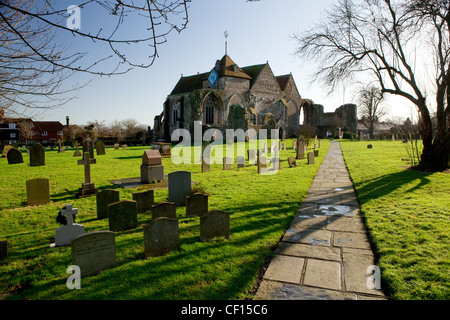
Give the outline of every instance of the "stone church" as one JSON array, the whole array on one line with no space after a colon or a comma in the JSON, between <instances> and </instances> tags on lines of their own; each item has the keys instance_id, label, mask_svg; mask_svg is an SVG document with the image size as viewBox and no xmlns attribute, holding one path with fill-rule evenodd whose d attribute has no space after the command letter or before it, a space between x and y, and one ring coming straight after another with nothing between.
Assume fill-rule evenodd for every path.
<instances>
[{"instance_id":1,"label":"stone church","mask_svg":"<svg viewBox=\"0 0 450 320\"><path fill-rule=\"evenodd\" d=\"M210 129L216 129L221 131L225 138L225 129L253 129L257 132L261 129L267 129L270 136L270 129L279 130L280 138L285 134L287 138L297 136L303 123L308 123L316 129L319 136L326 136L327 132L334 132L336 126L345 126L344 130L356 132L356 106L352 105L343 106L335 113L329 114L323 113L323 106L315 105L310 99L303 99L299 93L292 74L275 76L268 63L244 67L240 67L226 54L222 59L217 61L214 67L210 72L184 77L182 76L164 103L163 112L155 117L153 132L155 140L164 141L171 141L173 131L177 129L188 129L193 135L194 121L202 122L203 131ZM337 116L341 119L340 124L335 120Z\"/></svg>"}]
</instances>

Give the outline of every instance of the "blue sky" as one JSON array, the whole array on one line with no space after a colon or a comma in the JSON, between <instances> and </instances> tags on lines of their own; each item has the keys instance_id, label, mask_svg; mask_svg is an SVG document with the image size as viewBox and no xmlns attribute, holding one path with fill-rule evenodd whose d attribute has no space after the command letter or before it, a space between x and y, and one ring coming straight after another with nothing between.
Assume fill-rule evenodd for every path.
<instances>
[{"instance_id":1,"label":"blue sky","mask_svg":"<svg viewBox=\"0 0 450 320\"><path fill-rule=\"evenodd\" d=\"M77 97L59 109L49 111L44 118L48 120L55 120L65 123L65 116L70 116L72 124L85 124L89 121L97 120L110 124L113 120L136 119L140 124L153 126L153 118L161 113L163 104L182 74L186 76L211 70L214 66L216 60L222 58L225 52L224 30L228 30L228 55L241 67L268 62L276 76L292 72L301 97L311 99L316 103L324 105L327 112L333 111L344 102L353 102L351 89L343 90L338 90L331 96L327 95L328 89L316 84L310 85L309 80L314 66L298 59L294 54L296 43L290 36L297 32L311 28L314 23L335 0L266 0L250 3L243 0L193 0L190 4L188 28L180 33L174 32L169 35L167 42L158 48L159 57L149 69L137 68L124 75L109 77L89 77L85 75L77 75L70 81L85 81L92 79L91 83L77 92ZM108 22L108 17L101 18L94 12L84 8L81 12L81 27L84 32L94 32L98 26ZM124 26L122 31L132 36L140 26L130 24ZM398 105L392 115L408 117L410 112ZM100 48L91 43L88 48L90 55L103 54ZM148 54L146 47L138 47L136 54ZM67 4L77 4L76 0ZM71 46L77 46L75 41Z\"/></svg>"}]
</instances>

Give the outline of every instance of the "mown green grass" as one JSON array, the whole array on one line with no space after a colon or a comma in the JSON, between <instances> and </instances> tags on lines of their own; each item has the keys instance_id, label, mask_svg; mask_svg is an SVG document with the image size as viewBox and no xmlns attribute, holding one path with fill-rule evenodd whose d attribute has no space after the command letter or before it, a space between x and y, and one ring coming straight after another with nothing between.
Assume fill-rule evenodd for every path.
<instances>
[{"instance_id":1,"label":"mown green grass","mask_svg":"<svg viewBox=\"0 0 450 320\"><path fill-rule=\"evenodd\" d=\"M437 173L423 172L408 168L409 163L401 160L408 158L406 149L402 142L382 141L370 141L374 149L367 149L367 142L356 142L344 141L341 145L346 163L355 187L372 241L376 249L385 289L392 299L450 299L450 174L445 172Z\"/></svg>"},{"instance_id":2,"label":"mown green grass","mask_svg":"<svg viewBox=\"0 0 450 320\"><path fill-rule=\"evenodd\" d=\"M314 165L307 165L305 160L297 160L298 168L288 168L287 157L295 154L291 141L287 141L288 151L281 151L282 169L275 175L268 176L258 175L256 166L247 164L246 168L223 171L221 164L213 164L209 173L201 173L201 165L175 165L170 158L163 158L165 174L183 169L192 172L192 180L199 183L193 188L209 193L209 210L223 210L231 213L231 239L219 239L204 243L199 241L199 218L185 218L185 207L177 208L180 231L180 248L165 256L145 259L142 226L151 221L151 215L147 213L138 215L139 225L137 229L116 233L116 266L93 276L81 279L81 290L69 290L65 284L69 276L66 271L71 264L71 247L50 248L58 225L54 219L65 204L71 204L80 211L76 222L84 225L86 232L108 230L108 220L96 220L96 197L77 199L73 196L84 181L84 167L77 165L77 158L73 158L73 149L60 155L55 151L46 152L46 165L41 167L29 167L29 157L24 153L24 164L8 165L6 159L0 159L0 239L9 241L9 256L0 263L0 297L8 299L169 299L244 299L251 298L260 271L270 260L273 255L272 250L286 230L309 187L329 147L329 142L323 141L319 156ZM147 147L130 147L124 151L107 148L107 156L97 156L97 164L91 166L92 180L99 189L111 188L120 190L122 200L131 200L134 190L118 188L107 181L140 176L141 155ZM51 203L34 207L26 207L26 180L34 178L50 178ZM167 201L168 189L155 190L155 203Z\"/></svg>"}]
</instances>

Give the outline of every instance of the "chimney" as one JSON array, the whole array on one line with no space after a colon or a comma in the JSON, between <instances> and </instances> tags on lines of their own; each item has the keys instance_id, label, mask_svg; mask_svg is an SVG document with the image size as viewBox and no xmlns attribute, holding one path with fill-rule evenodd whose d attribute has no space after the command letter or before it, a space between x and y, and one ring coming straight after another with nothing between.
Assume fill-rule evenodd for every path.
<instances>
[{"instance_id":1,"label":"chimney","mask_svg":"<svg viewBox=\"0 0 450 320\"><path fill-rule=\"evenodd\" d=\"M3 106L0 110L0 120L3 120L5 117L5 109Z\"/></svg>"},{"instance_id":2,"label":"chimney","mask_svg":"<svg viewBox=\"0 0 450 320\"><path fill-rule=\"evenodd\" d=\"M66 116L66 126L69 126L70 118L69 116Z\"/></svg>"}]
</instances>

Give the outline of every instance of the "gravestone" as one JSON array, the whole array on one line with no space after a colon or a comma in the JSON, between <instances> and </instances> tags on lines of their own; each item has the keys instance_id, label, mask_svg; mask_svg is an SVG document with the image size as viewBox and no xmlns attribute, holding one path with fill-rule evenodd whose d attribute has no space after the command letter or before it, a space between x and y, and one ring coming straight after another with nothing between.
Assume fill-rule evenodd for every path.
<instances>
[{"instance_id":1,"label":"gravestone","mask_svg":"<svg viewBox=\"0 0 450 320\"><path fill-rule=\"evenodd\" d=\"M86 233L72 240L71 245L72 264L80 267L81 277L89 276L97 273L100 271L114 267L116 259L115 238L114 232L110 231L97 231Z\"/></svg>"},{"instance_id":2,"label":"gravestone","mask_svg":"<svg viewBox=\"0 0 450 320\"><path fill-rule=\"evenodd\" d=\"M89 152L85 152L82 160L77 161L78 165L84 165L85 177L85 183L82 183L82 188L79 188L79 192L76 195L77 198L81 198L85 197L92 196L98 193L98 189L96 187L95 189L95 184L91 182L90 168L90 164L94 164L96 163L96 159L92 158L88 158L90 157L90 153Z\"/></svg>"},{"instance_id":3,"label":"gravestone","mask_svg":"<svg viewBox=\"0 0 450 320\"><path fill-rule=\"evenodd\" d=\"M57 140L58 148L58 153L65 153L64 147L61 140L59 139Z\"/></svg>"},{"instance_id":4,"label":"gravestone","mask_svg":"<svg viewBox=\"0 0 450 320\"><path fill-rule=\"evenodd\" d=\"M250 149L246 152L248 153L248 160L250 164L256 164L257 160L256 159L256 150L252 149Z\"/></svg>"},{"instance_id":5,"label":"gravestone","mask_svg":"<svg viewBox=\"0 0 450 320\"><path fill-rule=\"evenodd\" d=\"M308 161L308 165L309 163L310 165L315 163L314 156L314 152L309 152L311 153L308 153L307 157Z\"/></svg>"},{"instance_id":6,"label":"gravestone","mask_svg":"<svg viewBox=\"0 0 450 320\"><path fill-rule=\"evenodd\" d=\"M243 156L238 156L237 159L237 167L240 168L245 168L245 157Z\"/></svg>"},{"instance_id":7,"label":"gravestone","mask_svg":"<svg viewBox=\"0 0 450 320\"><path fill-rule=\"evenodd\" d=\"M36 178L38 179L33 179L26 181L27 197L27 205L38 205L45 204L50 202L50 198L49 179L41 178Z\"/></svg>"},{"instance_id":8,"label":"gravestone","mask_svg":"<svg viewBox=\"0 0 450 320\"><path fill-rule=\"evenodd\" d=\"M4 158L6 157L8 152L10 152L8 151L14 147L10 145L5 145L2 152L2 156L0 157Z\"/></svg>"},{"instance_id":9,"label":"gravestone","mask_svg":"<svg viewBox=\"0 0 450 320\"><path fill-rule=\"evenodd\" d=\"M136 201L126 200L117 202L108 205L109 230L116 232L124 231L134 229L138 226L137 211L137 206Z\"/></svg>"},{"instance_id":10,"label":"gravestone","mask_svg":"<svg viewBox=\"0 0 450 320\"><path fill-rule=\"evenodd\" d=\"M210 163L211 159L210 157L202 156L202 173L210 172Z\"/></svg>"},{"instance_id":11,"label":"gravestone","mask_svg":"<svg viewBox=\"0 0 450 320\"><path fill-rule=\"evenodd\" d=\"M119 150L120 149L120 145L117 143L115 144L114 145L114 150Z\"/></svg>"},{"instance_id":12,"label":"gravestone","mask_svg":"<svg viewBox=\"0 0 450 320\"><path fill-rule=\"evenodd\" d=\"M144 237L144 250L146 258L160 256L164 255L174 250L178 249L179 245L179 231L178 220L162 217L161 217L152 221L151 223L144 225L143 229Z\"/></svg>"},{"instance_id":13,"label":"gravestone","mask_svg":"<svg viewBox=\"0 0 450 320\"><path fill-rule=\"evenodd\" d=\"M30 148L30 166L41 166L45 165L45 149L41 144L37 143Z\"/></svg>"},{"instance_id":14,"label":"gravestone","mask_svg":"<svg viewBox=\"0 0 450 320\"><path fill-rule=\"evenodd\" d=\"M164 167L162 164L162 159L160 154L158 150L146 150L142 156L141 173L141 183L147 184L150 183L164 181Z\"/></svg>"},{"instance_id":15,"label":"gravestone","mask_svg":"<svg viewBox=\"0 0 450 320\"><path fill-rule=\"evenodd\" d=\"M223 170L231 170L231 166L232 160L230 157L224 157L223 160Z\"/></svg>"},{"instance_id":16,"label":"gravestone","mask_svg":"<svg viewBox=\"0 0 450 320\"><path fill-rule=\"evenodd\" d=\"M225 237L227 240L230 236L230 213L214 210L200 216L200 239L202 242L209 241L215 238L221 237Z\"/></svg>"},{"instance_id":17,"label":"gravestone","mask_svg":"<svg viewBox=\"0 0 450 320\"><path fill-rule=\"evenodd\" d=\"M152 190L146 190L148 191L133 193L132 196L134 201L136 201L137 208L137 212L140 213L144 213L151 210L154 203L154 191Z\"/></svg>"},{"instance_id":18,"label":"gravestone","mask_svg":"<svg viewBox=\"0 0 450 320\"><path fill-rule=\"evenodd\" d=\"M295 139L293 142L292 148L295 150L297 149L297 142Z\"/></svg>"},{"instance_id":19,"label":"gravestone","mask_svg":"<svg viewBox=\"0 0 450 320\"><path fill-rule=\"evenodd\" d=\"M23 157L21 151L17 150L19 149L12 148L8 151L7 156L8 165L9 164L18 164L23 163Z\"/></svg>"},{"instance_id":20,"label":"gravestone","mask_svg":"<svg viewBox=\"0 0 450 320\"><path fill-rule=\"evenodd\" d=\"M105 146L104 142L100 140L97 140L95 144L95 148L97 153L97 157L99 155L106 155Z\"/></svg>"},{"instance_id":21,"label":"gravestone","mask_svg":"<svg viewBox=\"0 0 450 320\"><path fill-rule=\"evenodd\" d=\"M267 161L266 157L260 156L258 154L257 161L257 170L258 174L265 173L267 172Z\"/></svg>"},{"instance_id":22,"label":"gravestone","mask_svg":"<svg viewBox=\"0 0 450 320\"><path fill-rule=\"evenodd\" d=\"M373 145L369 144L367 147L367 149L372 149L373 147Z\"/></svg>"},{"instance_id":23,"label":"gravestone","mask_svg":"<svg viewBox=\"0 0 450 320\"><path fill-rule=\"evenodd\" d=\"M2 240L1 242L0 240L0 261L7 257L8 253L8 242L6 240Z\"/></svg>"},{"instance_id":24,"label":"gravestone","mask_svg":"<svg viewBox=\"0 0 450 320\"><path fill-rule=\"evenodd\" d=\"M116 203L120 201L120 192L116 190L110 189L106 189L96 194L97 214L97 219L103 219L108 218L108 206L109 204Z\"/></svg>"},{"instance_id":25,"label":"gravestone","mask_svg":"<svg viewBox=\"0 0 450 320\"><path fill-rule=\"evenodd\" d=\"M162 217L173 219L176 219L176 206L174 203L168 202L164 202L156 205L153 205L151 209L152 211L152 220Z\"/></svg>"},{"instance_id":26,"label":"gravestone","mask_svg":"<svg viewBox=\"0 0 450 320\"><path fill-rule=\"evenodd\" d=\"M305 152L306 146L302 136L300 136L297 141L296 158L297 159L305 159Z\"/></svg>"},{"instance_id":27,"label":"gravestone","mask_svg":"<svg viewBox=\"0 0 450 320\"><path fill-rule=\"evenodd\" d=\"M78 208L72 208L72 204L67 204L63 210L61 210L61 214L67 218L67 224L62 226L55 230L55 241L54 246L66 246L71 245L71 241L81 235L85 233L84 226L79 224L73 224L74 216L78 214Z\"/></svg>"},{"instance_id":28,"label":"gravestone","mask_svg":"<svg viewBox=\"0 0 450 320\"><path fill-rule=\"evenodd\" d=\"M126 150L128 148L127 144L123 144L122 147L123 150Z\"/></svg>"},{"instance_id":29,"label":"gravestone","mask_svg":"<svg viewBox=\"0 0 450 320\"><path fill-rule=\"evenodd\" d=\"M89 158L91 159L93 159L95 158L94 153L94 143L92 139L90 138L88 138L83 141L83 157L86 152L90 153L89 154Z\"/></svg>"},{"instance_id":30,"label":"gravestone","mask_svg":"<svg viewBox=\"0 0 450 320\"><path fill-rule=\"evenodd\" d=\"M78 157L82 156L81 152L78 150L79 146L77 140L75 143L75 147L76 149L73 155L73 157Z\"/></svg>"},{"instance_id":31,"label":"gravestone","mask_svg":"<svg viewBox=\"0 0 450 320\"><path fill-rule=\"evenodd\" d=\"M289 157L288 159L288 163L290 168L292 167L296 167L297 165L296 161L294 157Z\"/></svg>"},{"instance_id":32,"label":"gravestone","mask_svg":"<svg viewBox=\"0 0 450 320\"><path fill-rule=\"evenodd\" d=\"M199 193L195 193L190 196L186 197L186 217L200 216L207 213L208 211L208 195Z\"/></svg>"},{"instance_id":33,"label":"gravestone","mask_svg":"<svg viewBox=\"0 0 450 320\"><path fill-rule=\"evenodd\" d=\"M186 196L189 196L191 193L191 173L186 171L176 171L168 174L168 184L169 202L173 202L177 206L185 206L186 202Z\"/></svg>"},{"instance_id":34,"label":"gravestone","mask_svg":"<svg viewBox=\"0 0 450 320\"><path fill-rule=\"evenodd\" d=\"M319 150L315 150L313 151L314 153L314 157L318 157L319 155Z\"/></svg>"},{"instance_id":35,"label":"gravestone","mask_svg":"<svg viewBox=\"0 0 450 320\"><path fill-rule=\"evenodd\" d=\"M286 144L284 141L282 144L282 150L284 151L288 150L286 148Z\"/></svg>"}]
</instances>

